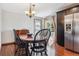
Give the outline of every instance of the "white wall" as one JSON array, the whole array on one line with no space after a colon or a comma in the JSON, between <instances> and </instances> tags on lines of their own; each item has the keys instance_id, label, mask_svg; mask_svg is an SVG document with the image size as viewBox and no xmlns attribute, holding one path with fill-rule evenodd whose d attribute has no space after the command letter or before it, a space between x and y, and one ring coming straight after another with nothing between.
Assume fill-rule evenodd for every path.
<instances>
[{"instance_id":1,"label":"white wall","mask_svg":"<svg viewBox=\"0 0 79 59\"><path fill-rule=\"evenodd\" d=\"M0 6L0 50L1 48L1 26L2 14L1 16L2 12L1 5Z\"/></svg>"},{"instance_id":2,"label":"white wall","mask_svg":"<svg viewBox=\"0 0 79 59\"><path fill-rule=\"evenodd\" d=\"M14 38L13 29L23 29L24 28L29 29L29 30L32 34L34 29L33 30L34 26L33 28L33 19L31 19L28 17L24 15L14 13L5 11L3 9L2 20L2 41L1 39L2 43L7 43L14 42Z\"/></svg>"},{"instance_id":3,"label":"white wall","mask_svg":"<svg viewBox=\"0 0 79 59\"><path fill-rule=\"evenodd\" d=\"M28 28L28 30L30 25L27 24L31 22L29 18L24 15L13 13L5 11L3 11L3 18L2 22L3 28L2 29L3 31L16 29L24 28ZM32 31L32 30L31 29L31 31Z\"/></svg>"}]
</instances>

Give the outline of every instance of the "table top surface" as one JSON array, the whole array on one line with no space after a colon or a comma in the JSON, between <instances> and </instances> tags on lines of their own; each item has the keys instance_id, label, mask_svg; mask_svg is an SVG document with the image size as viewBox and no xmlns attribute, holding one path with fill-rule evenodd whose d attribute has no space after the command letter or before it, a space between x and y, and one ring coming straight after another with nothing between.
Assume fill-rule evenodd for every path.
<instances>
[{"instance_id":1,"label":"table top surface","mask_svg":"<svg viewBox=\"0 0 79 59\"><path fill-rule=\"evenodd\" d=\"M34 40L33 37L27 37L27 35L20 35L20 39L22 40L26 40L33 41Z\"/></svg>"},{"instance_id":2,"label":"table top surface","mask_svg":"<svg viewBox=\"0 0 79 59\"><path fill-rule=\"evenodd\" d=\"M21 35L19 36L21 40L28 42L34 42L34 38L32 37L27 37L27 35ZM44 40L35 40L37 41L41 41L39 42L44 41L46 40Z\"/></svg>"}]
</instances>

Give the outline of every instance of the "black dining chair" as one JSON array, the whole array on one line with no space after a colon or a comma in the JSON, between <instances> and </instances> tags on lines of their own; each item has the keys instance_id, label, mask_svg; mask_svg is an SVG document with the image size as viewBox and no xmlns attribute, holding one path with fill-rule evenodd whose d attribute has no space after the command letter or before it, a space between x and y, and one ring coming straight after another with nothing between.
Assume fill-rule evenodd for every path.
<instances>
[{"instance_id":1,"label":"black dining chair","mask_svg":"<svg viewBox=\"0 0 79 59\"><path fill-rule=\"evenodd\" d=\"M18 36L16 31L18 30L13 29L14 33L16 46L15 53L16 57L18 55L19 56L26 55L26 52L25 54L26 51L25 52L26 47L25 41L24 43L20 38L19 35Z\"/></svg>"},{"instance_id":2,"label":"black dining chair","mask_svg":"<svg viewBox=\"0 0 79 59\"><path fill-rule=\"evenodd\" d=\"M38 31L34 37L33 47L31 47L31 57L32 55L36 55L40 54L41 56L46 55L47 56L48 55L47 52L47 44L49 39L51 35L51 33L49 29L43 29L39 31Z\"/></svg>"}]
</instances>

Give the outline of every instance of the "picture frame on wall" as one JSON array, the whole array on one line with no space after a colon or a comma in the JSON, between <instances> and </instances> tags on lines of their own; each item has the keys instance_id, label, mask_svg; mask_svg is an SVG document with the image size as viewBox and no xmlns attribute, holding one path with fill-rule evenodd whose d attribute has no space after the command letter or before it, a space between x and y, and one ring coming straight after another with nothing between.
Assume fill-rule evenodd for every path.
<instances>
[{"instance_id":1,"label":"picture frame on wall","mask_svg":"<svg viewBox=\"0 0 79 59\"><path fill-rule=\"evenodd\" d=\"M54 30L55 28L53 18L52 17L50 18L46 18L44 21L44 28L46 29L48 29L52 32L56 31Z\"/></svg>"}]
</instances>

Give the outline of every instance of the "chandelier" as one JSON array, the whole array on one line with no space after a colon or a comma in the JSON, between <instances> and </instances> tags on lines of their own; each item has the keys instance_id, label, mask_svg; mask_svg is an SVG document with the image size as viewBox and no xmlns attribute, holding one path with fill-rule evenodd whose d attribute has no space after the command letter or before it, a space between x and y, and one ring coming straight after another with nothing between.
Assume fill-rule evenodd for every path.
<instances>
[{"instance_id":1,"label":"chandelier","mask_svg":"<svg viewBox=\"0 0 79 59\"><path fill-rule=\"evenodd\" d=\"M25 11L25 14L31 18L32 17L35 15L35 9L34 11L35 5L36 4L31 4L30 2L30 5L27 11Z\"/></svg>"}]
</instances>

